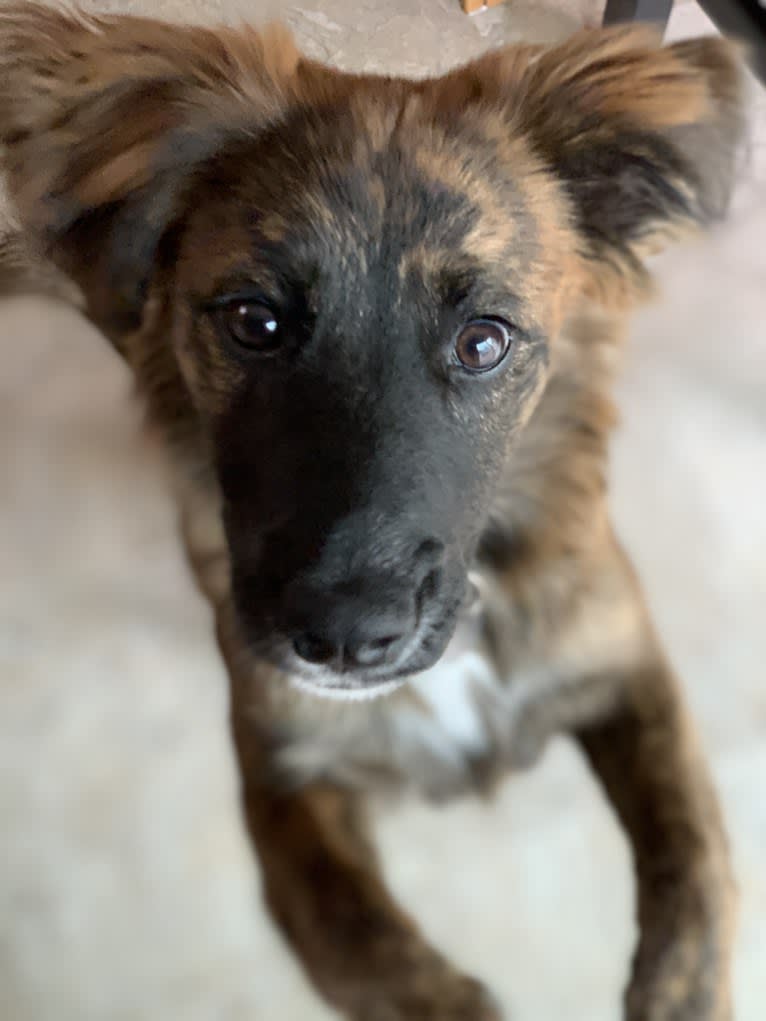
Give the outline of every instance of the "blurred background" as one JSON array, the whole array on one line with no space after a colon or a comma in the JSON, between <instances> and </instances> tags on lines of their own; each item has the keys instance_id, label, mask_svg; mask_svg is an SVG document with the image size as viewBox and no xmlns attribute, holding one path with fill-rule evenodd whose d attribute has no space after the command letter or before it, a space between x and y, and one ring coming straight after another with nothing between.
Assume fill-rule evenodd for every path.
<instances>
[{"instance_id":1,"label":"blurred background","mask_svg":"<svg viewBox=\"0 0 766 1021\"><path fill-rule=\"evenodd\" d=\"M260 907L257 870L243 835L226 723L225 686L207 611L191 584L180 554L159 451L142 426L126 371L107 345L74 313L50 301L13 299L0 304L0 1021L253 1021L324 1021L333 1015L316 999ZM752 157L726 225L656 261L663 294L635 319L620 384L622 423L613 444L613 500L618 529L638 564L657 621L698 722L725 808L742 897L735 975L737 1021L761 1021L766 1001L766 97L754 85ZM533 773L508 781L495 805L462 804L440 811L410 803L380 820L378 830L391 883L439 946L491 985L520 1021L615 1021L633 943L632 880L626 843L577 753L561 739ZM552 40L601 17L600 0L504 4L468 19L455 0L122 0L97 7L191 20L285 19L311 54L344 66L417 74L444 69L506 40ZM694 0L676 0L668 35L677 38L713 31Z\"/></svg>"}]
</instances>

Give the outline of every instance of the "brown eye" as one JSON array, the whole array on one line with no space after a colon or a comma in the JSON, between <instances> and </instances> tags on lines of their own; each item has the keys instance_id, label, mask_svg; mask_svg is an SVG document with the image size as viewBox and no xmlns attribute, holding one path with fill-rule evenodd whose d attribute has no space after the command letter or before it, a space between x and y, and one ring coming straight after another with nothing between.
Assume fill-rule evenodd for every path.
<instances>
[{"instance_id":1,"label":"brown eye","mask_svg":"<svg viewBox=\"0 0 766 1021\"><path fill-rule=\"evenodd\" d=\"M279 323L275 315L267 306L251 300L241 299L232 299L219 307L217 314L222 325L231 337L239 346L255 352L270 352L279 347L282 341Z\"/></svg>"},{"instance_id":2,"label":"brown eye","mask_svg":"<svg viewBox=\"0 0 766 1021\"><path fill-rule=\"evenodd\" d=\"M471 321L461 329L455 342L455 353L460 365L473 372L485 372L497 366L505 356L510 348L513 331L512 327L504 321L486 318L482 318Z\"/></svg>"}]
</instances>

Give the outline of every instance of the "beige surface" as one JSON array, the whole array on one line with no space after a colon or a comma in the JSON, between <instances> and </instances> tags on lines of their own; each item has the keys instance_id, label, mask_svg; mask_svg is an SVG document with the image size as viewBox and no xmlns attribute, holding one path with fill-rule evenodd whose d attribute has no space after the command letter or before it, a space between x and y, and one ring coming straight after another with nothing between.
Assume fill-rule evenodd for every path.
<instances>
[{"instance_id":1,"label":"beige surface","mask_svg":"<svg viewBox=\"0 0 766 1021\"><path fill-rule=\"evenodd\" d=\"M69 312L42 302L14 301L0 307L0 1021L318 1021L331 1017L311 993L257 905L257 874L242 836L227 738L222 674L213 650L208 614L191 589L177 549L157 451L140 432L125 372L100 339ZM752 168L739 191L731 221L708 240L662 261L665 295L635 325L623 384L624 425L616 440L613 476L618 524L639 565L666 641L687 685L724 801L744 900L736 969L737 1021L762 1021L766 999L766 193L766 104L761 93ZM520 1021L614 1021L632 939L630 873L625 845L575 751L562 740L534 773L509 783L495 807L467 804L437 812L412 804L381 822L380 833L392 882L438 942L492 984ZM345 64L414 71L446 66L506 37L553 35L583 11L595 18L599 4L568 2L566 19L533 4L510 3L468 20L451 0L332 0L299 5L223 0L226 17L282 10L316 54ZM172 0L153 9L203 19L223 13L214 0ZM677 6L673 32L687 35L704 24L695 4Z\"/></svg>"}]
</instances>

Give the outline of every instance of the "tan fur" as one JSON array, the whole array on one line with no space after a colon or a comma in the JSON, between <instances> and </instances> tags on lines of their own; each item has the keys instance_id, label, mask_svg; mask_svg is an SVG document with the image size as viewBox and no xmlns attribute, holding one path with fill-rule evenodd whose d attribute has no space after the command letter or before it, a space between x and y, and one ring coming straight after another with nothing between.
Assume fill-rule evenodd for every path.
<instances>
[{"instance_id":1,"label":"tan fur","mask_svg":"<svg viewBox=\"0 0 766 1021\"><path fill-rule=\"evenodd\" d=\"M663 49L649 31L582 32L556 48L512 46L434 81L414 83L344 76L302 58L282 31L184 28L142 19L63 13L21 2L0 11L0 132L6 176L25 238L0 245L0 287L47 287L52 279L80 289L86 312L126 357L171 453L183 535L199 585L215 611L219 641L231 678L233 735L241 769L245 816L264 869L266 901L319 989L355 1021L498 1021L501 1012L488 995L435 952L387 891L365 831L361 795L413 787L434 798L489 789L510 770L532 763L552 734L569 730L580 740L626 828L636 855L641 935L625 1005L626 1021L732 1021L729 976L734 901L719 810L675 681L661 654L635 578L611 531L606 498L606 440L616 417L610 394L627 309L646 289L643 255L686 226L722 211L733 170L733 143L739 111L737 61L726 43L704 41ZM268 267L253 264L246 213L253 196L201 183L192 209L184 190L225 141L245 143L293 112L329 107L354 128L326 158L328 172L345 161L367 175L365 216L334 211L320 188L288 191L291 208L271 209L258 228L270 242L284 239L297 212L363 273L391 196L374 170L376 156L397 144L413 173L470 201L476 222L456 252L420 239L397 265L401 280L416 272L433 291L455 257L470 258L515 281L524 325L546 332L550 354L524 395L491 513L499 549L478 568L482 596L479 608L430 677L415 678L390 698L350 704L318 702L253 654L241 633L231 594L231 567L211 453L216 423L236 394L241 370L228 361L195 310L229 274L268 274ZM628 167L653 161L673 201L657 202L638 229L613 238L584 214L582 159L609 146L628 155ZM132 214L116 227L145 231L149 264L116 261L117 272L84 245L105 246L113 232L88 217L124 205ZM170 260L151 232L183 222L185 232ZM460 715L439 701L449 683ZM461 677L453 663L469 662L478 675ZM694 163L707 146L712 163Z\"/></svg>"}]
</instances>

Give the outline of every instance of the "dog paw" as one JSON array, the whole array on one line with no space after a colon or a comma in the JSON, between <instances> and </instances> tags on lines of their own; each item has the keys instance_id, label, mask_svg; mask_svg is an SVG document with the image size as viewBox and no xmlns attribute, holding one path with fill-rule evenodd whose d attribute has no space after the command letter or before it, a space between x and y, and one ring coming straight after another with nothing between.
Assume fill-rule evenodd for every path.
<instances>
[{"instance_id":1,"label":"dog paw","mask_svg":"<svg viewBox=\"0 0 766 1021\"><path fill-rule=\"evenodd\" d=\"M504 1021L504 1016L495 998L476 980L456 974L442 979L437 985L425 984L421 987L416 983L407 988L388 990L384 993L375 993L350 1016L350 1021Z\"/></svg>"}]
</instances>

